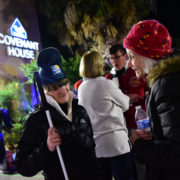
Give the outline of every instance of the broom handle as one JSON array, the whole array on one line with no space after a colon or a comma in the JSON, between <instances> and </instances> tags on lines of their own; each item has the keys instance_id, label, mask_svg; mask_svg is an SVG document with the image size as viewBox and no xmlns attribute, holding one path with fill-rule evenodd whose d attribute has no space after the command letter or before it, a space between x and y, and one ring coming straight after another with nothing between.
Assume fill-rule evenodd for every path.
<instances>
[{"instance_id":1,"label":"broom handle","mask_svg":"<svg viewBox=\"0 0 180 180\"><path fill-rule=\"evenodd\" d=\"M62 168L64 174L65 180L69 180L65 166L62 155L61 151L59 146L56 146L56 148L58 155ZM50 127L53 127L53 125L49 111L50 110L47 110L45 111L47 116L48 122Z\"/></svg>"},{"instance_id":2,"label":"broom handle","mask_svg":"<svg viewBox=\"0 0 180 180\"><path fill-rule=\"evenodd\" d=\"M37 84L39 91L42 103L45 108L45 110L48 121L50 127L53 127L53 125L49 110L47 110L47 103L46 98L44 93L44 89L43 88L41 79L38 72L34 72L34 79ZM63 172L65 179L65 180L69 180L65 166L63 159L62 154L60 150L60 147L58 146L56 146L56 148L60 162Z\"/></svg>"}]
</instances>

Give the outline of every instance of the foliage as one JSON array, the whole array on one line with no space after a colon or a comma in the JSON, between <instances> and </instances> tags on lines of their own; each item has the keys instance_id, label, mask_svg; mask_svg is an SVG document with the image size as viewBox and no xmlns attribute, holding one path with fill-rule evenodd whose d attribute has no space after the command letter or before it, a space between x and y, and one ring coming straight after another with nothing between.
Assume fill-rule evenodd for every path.
<instances>
[{"instance_id":1,"label":"foliage","mask_svg":"<svg viewBox=\"0 0 180 180\"><path fill-rule=\"evenodd\" d=\"M79 67L81 56L76 53L76 56L74 57L68 58L66 61L62 56L62 66L67 75L67 76L70 81L72 85L78 80L80 79L79 72Z\"/></svg>"},{"instance_id":2,"label":"foliage","mask_svg":"<svg viewBox=\"0 0 180 180\"><path fill-rule=\"evenodd\" d=\"M124 36L134 23L135 23L141 19L149 13L151 8L149 1L145 0L97 0L88 0L90 1L82 0L78 0L74 1L70 0L59 0L55 1L51 0L37 0L36 2L40 11L44 16L47 20L47 27L51 33L55 35L59 40L60 43L64 45L68 45L70 48L74 46L81 48L83 52L91 49L95 49L100 51L106 57L107 50L111 45L118 42L122 42Z\"/></svg>"},{"instance_id":3,"label":"foliage","mask_svg":"<svg viewBox=\"0 0 180 180\"><path fill-rule=\"evenodd\" d=\"M13 91L9 90L0 90L0 98L1 96L0 101L0 107L2 108L3 106L4 109L8 109L8 110L10 113L11 115L13 111L12 108L13 105L12 104Z\"/></svg>"},{"instance_id":4,"label":"foliage","mask_svg":"<svg viewBox=\"0 0 180 180\"><path fill-rule=\"evenodd\" d=\"M22 127L26 117L26 109L23 109L22 106L22 94L21 92L23 85L18 82L12 82L6 83L5 81L1 80L0 83L0 107L7 110L14 123L10 135L8 132L4 131L3 132L5 139L6 146L7 146L9 150L13 150L16 148L19 138Z\"/></svg>"},{"instance_id":5,"label":"foliage","mask_svg":"<svg viewBox=\"0 0 180 180\"><path fill-rule=\"evenodd\" d=\"M5 144L8 150L15 150L17 147L20 135L22 130L23 124L19 123L15 123L14 125L13 123L13 128L12 128L10 133L7 132L3 130L3 132L5 140Z\"/></svg>"},{"instance_id":6,"label":"foliage","mask_svg":"<svg viewBox=\"0 0 180 180\"><path fill-rule=\"evenodd\" d=\"M15 116L16 118L17 112L14 111L14 108L15 106L18 107L20 106L21 92L20 94L22 86L19 82L13 82L6 84L6 82L2 80L0 82L0 107L8 110L8 111L10 115L14 120Z\"/></svg>"},{"instance_id":7,"label":"foliage","mask_svg":"<svg viewBox=\"0 0 180 180\"><path fill-rule=\"evenodd\" d=\"M34 83L34 73L35 71L39 71L39 66L37 65L37 61L38 60L34 59L29 62L31 63L25 64L21 63L20 65L20 69L24 74L24 75L27 79L27 81L23 84L30 85ZM19 113L18 122L24 122L28 113L33 111L33 108L29 105L25 108L27 109L21 108L24 109L24 113ZM30 96L30 98L31 98L30 94L28 94L24 91L28 105L29 104L31 104L28 102L32 100L28 100ZM37 58L38 53L37 51L36 56Z\"/></svg>"},{"instance_id":8,"label":"foliage","mask_svg":"<svg viewBox=\"0 0 180 180\"><path fill-rule=\"evenodd\" d=\"M33 59L35 60L31 60L29 64L25 64L21 63L20 65L20 69L24 74L24 75L27 79L28 80L24 83L28 84L32 84L33 83L33 79L34 71L39 71L39 68L37 64L37 60Z\"/></svg>"},{"instance_id":9,"label":"foliage","mask_svg":"<svg viewBox=\"0 0 180 180\"><path fill-rule=\"evenodd\" d=\"M23 99L22 95L23 93L25 97L27 94L24 90L24 84L20 84L17 80L17 82L10 82L6 83L5 81L1 80L0 83L0 107L6 109L13 120L14 124L10 134L8 132L4 132L5 136L5 141L6 145L9 150L13 150L17 147L17 143L18 143L21 130L25 120L29 112L33 109L29 107L25 108L23 106L23 102L22 104ZM33 72L38 69L37 63L36 60L32 60L30 64L21 64L20 68L28 79L27 84L31 84L33 81Z\"/></svg>"},{"instance_id":10,"label":"foliage","mask_svg":"<svg viewBox=\"0 0 180 180\"><path fill-rule=\"evenodd\" d=\"M33 109L27 108L26 109L23 107L22 100L23 100L22 97L23 84L21 84L17 81L18 82L10 82L6 84L5 81L1 80L0 83L0 107L6 109L8 112L10 116L13 120L15 122L23 123L25 121L26 117L26 115Z\"/></svg>"},{"instance_id":11,"label":"foliage","mask_svg":"<svg viewBox=\"0 0 180 180\"><path fill-rule=\"evenodd\" d=\"M9 114L13 120L14 123L10 133L3 131L4 134L6 147L10 150L15 150L17 146L22 128L26 118L27 118L29 112L33 109L29 107L25 108L24 109L22 101L23 99L22 95L24 92L24 96L27 96L27 94L24 90L24 84L20 84L19 82L15 82L5 83L2 79L0 82L0 107L8 110ZM33 74L35 70L38 70L38 68L36 60L32 60L29 64L21 64L20 67L21 71L25 74L23 75L28 78L26 84L31 84L33 81Z\"/></svg>"}]
</instances>

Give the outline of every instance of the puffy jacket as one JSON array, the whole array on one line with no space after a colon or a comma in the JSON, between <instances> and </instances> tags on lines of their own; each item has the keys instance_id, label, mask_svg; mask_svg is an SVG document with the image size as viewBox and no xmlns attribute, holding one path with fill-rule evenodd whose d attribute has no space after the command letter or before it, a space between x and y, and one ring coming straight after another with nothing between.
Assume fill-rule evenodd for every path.
<instances>
[{"instance_id":1,"label":"puffy jacket","mask_svg":"<svg viewBox=\"0 0 180 180\"><path fill-rule=\"evenodd\" d=\"M59 133L62 139L62 144L60 147L68 175L70 180L89 180L96 179L96 164L94 147L95 147L92 130L89 118L84 108L77 104L77 100L73 100L72 105L72 122L62 115L58 113L56 109L50 105L49 106L50 114L54 125L59 131ZM45 113L44 109L40 107L29 116L24 125L17 150L16 159L16 165L17 171L21 174L25 176L32 176L39 172L39 171L43 170L46 180L64 180L64 177L56 151L54 152L50 152L47 147L47 134L49 126Z\"/></svg>"},{"instance_id":2,"label":"puffy jacket","mask_svg":"<svg viewBox=\"0 0 180 180\"><path fill-rule=\"evenodd\" d=\"M135 143L133 148L135 153L136 159L140 162L147 165L148 172L148 176L150 180L180 180L180 82L179 84L180 76L180 57L177 56L167 60L161 61L161 63L152 69L148 77L151 89L149 96L147 100L147 106L148 114L150 118L151 122L151 128L153 139L148 141L146 140L138 139Z\"/></svg>"}]
</instances>

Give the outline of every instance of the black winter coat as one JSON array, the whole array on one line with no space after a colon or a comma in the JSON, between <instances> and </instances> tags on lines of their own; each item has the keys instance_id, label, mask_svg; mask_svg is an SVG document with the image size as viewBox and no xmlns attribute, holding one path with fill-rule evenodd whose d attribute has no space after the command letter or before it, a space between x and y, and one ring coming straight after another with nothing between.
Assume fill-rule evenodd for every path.
<instances>
[{"instance_id":1,"label":"black winter coat","mask_svg":"<svg viewBox=\"0 0 180 180\"><path fill-rule=\"evenodd\" d=\"M147 166L148 180L180 180L180 57L175 57L170 59L163 61L151 71L148 77L150 82L151 90L149 96L147 100L147 108L148 114L150 118L151 123L151 127L153 138L152 140L145 140L139 139L135 141L133 149L134 149L136 159Z\"/></svg>"},{"instance_id":2,"label":"black winter coat","mask_svg":"<svg viewBox=\"0 0 180 180\"><path fill-rule=\"evenodd\" d=\"M57 128L62 139L62 144L60 147L69 178L69 180L96 180L96 169L95 146L90 120L84 108L77 104L77 100L73 100L72 105L72 113L73 120L71 122L63 116L58 113L56 109L49 105L49 108L54 127ZM15 162L17 170L19 173L25 176L33 176L42 170L46 180L64 180L64 176L62 171L58 157L57 152L50 152L47 147L47 134L49 126L45 113L42 107L39 108L29 116L24 125L17 150L16 158L16 162Z\"/></svg>"}]
</instances>

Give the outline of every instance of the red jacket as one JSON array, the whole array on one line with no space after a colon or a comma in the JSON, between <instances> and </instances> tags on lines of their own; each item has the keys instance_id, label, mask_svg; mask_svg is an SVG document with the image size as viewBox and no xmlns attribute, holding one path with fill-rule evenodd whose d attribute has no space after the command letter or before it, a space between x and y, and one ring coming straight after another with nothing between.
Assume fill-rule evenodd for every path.
<instances>
[{"instance_id":1,"label":"red jacket","mask_svg":"<svg viewBox=\"0 0 180 180\"><path fill-rule=\"evenodd\" d=\"M137 94L141 96L144 100L142 100L138 103L133 103L132 107L131 105L129 109L129 110L124 113L126 119L127 127L128 128L135 128L137 127L136 124L134 116L135 116L135 106L141 105L145 110L145 93L147 90L148 92L148 87L145 79L138 79L135 74L135 72L132 68L128 68L125 72L124 74L119 74L121 75L116 76L110 73L105 76L108 79L112 79L117 77L119 82L119 87L122 91L123 93L128 95L129 94Z\"/></svg>"}]
</instances>

